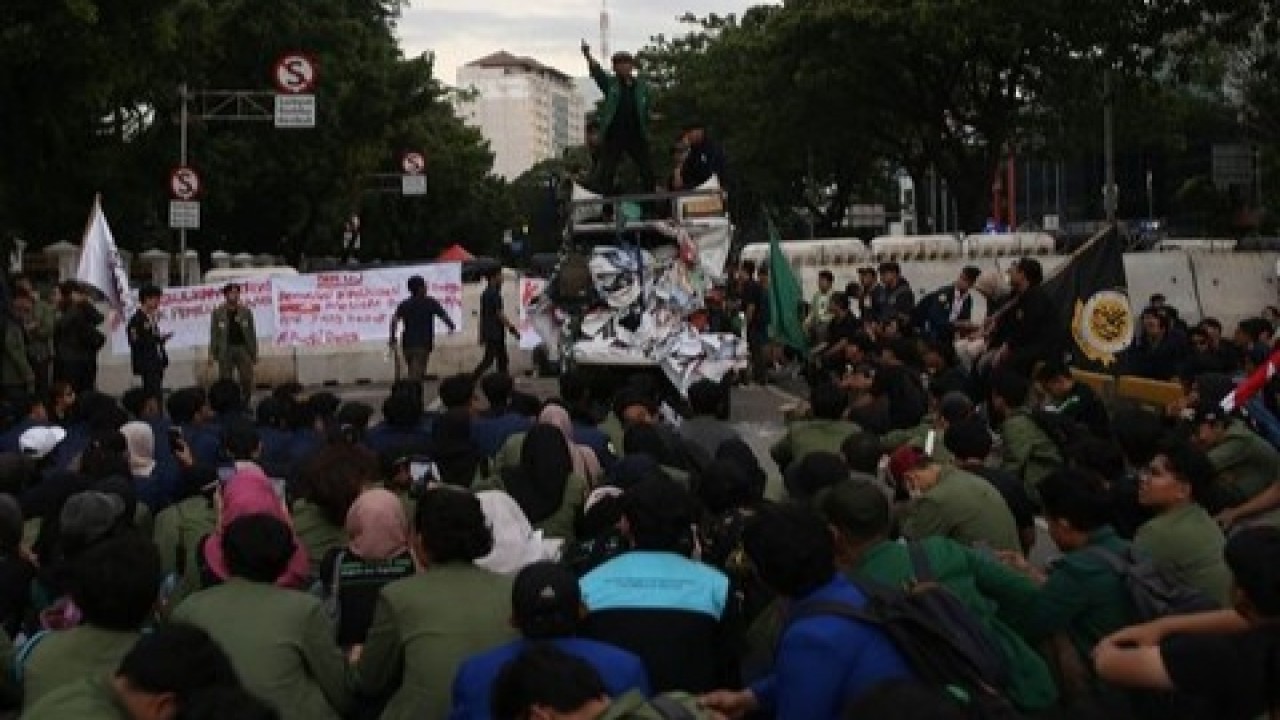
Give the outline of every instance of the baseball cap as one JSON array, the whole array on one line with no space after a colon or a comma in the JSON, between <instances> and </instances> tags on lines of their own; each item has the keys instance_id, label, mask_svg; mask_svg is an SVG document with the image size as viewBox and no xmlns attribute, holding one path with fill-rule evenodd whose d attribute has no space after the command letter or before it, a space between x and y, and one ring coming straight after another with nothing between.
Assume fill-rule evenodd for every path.
<instances>
[{"instance_id":1,"label":"baseball cap","mask_svg":"<svg viewBox=\"0 0 1280 720\"><path fill-rule=\"evenodd\" d=\"M116 526L125 510L125 503L119 496L95 491L76 493L67 500L59 517L60 533L90 541L103 537Z\"/></svg>"},{"instance_id":2,"label":"baseball cap","mask_svg":"<svg viewBox=\"0 0 1280 720\"><path fill-rule=\"evenodd\" d=\"M581 591L576 576L565 566L553 561L541 561L530 564L520 571L514 580L512 592L512 605L514 622L526 637L535 639L558 637L571 634L576 626L582 602Z\"/></svg>"},{"instance_id":3,"label":"baseball cap","mask_svg":"<svg viewBox=\"0 0 1280 720\"><path fill-rule=\"evenodd\" d=\"M19 445L24 455L38 459L43 459L53 451L67 436L66 430L53 426L33 427L23 432L19 439Z\"/></svg>"},{"instance_id":4,"label":"baseball cap","mask_svg":"<svg viewBox=\"0 0 1280 720\"><path fill-rule=\"evenodd\" d=\"M926 456L922 449L909 444L901 447L892 453L889 462L889 470L893 478L897 481L902 481L907 473L925 464Z\"/></svg>"}]
</instances>

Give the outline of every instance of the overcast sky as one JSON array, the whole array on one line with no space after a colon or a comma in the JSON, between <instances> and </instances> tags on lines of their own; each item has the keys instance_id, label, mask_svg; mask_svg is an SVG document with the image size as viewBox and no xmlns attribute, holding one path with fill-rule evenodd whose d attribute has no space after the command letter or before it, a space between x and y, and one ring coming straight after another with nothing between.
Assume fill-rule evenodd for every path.
<instances>
[{"instance_id":1,"label":"overcast sky","mask_svg":"<svg viewBox=\"0 0 1280 720\"><path fill-rule=\"evenodd\" d=\"M457 67L499 50L532 57L575 77L587 74L577 46L586 38L598 56L600 0L410 0L398 26L404 54L413 57L430 50L436 54L436 76L450 85L456 82ZM747 8L766 0L610 0L611 50L635 50L646 44L652 35L683 33L676 19L688 11L700 16L712 13L741 13Z\"/></svg>"}]
</instances>

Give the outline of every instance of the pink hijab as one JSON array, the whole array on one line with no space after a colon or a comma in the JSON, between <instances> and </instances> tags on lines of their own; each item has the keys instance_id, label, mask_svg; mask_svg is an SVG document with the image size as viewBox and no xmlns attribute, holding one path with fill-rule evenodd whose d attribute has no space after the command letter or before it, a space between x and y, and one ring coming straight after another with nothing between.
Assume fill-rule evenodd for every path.
<instances>
[{"instance_id":1,"label":"pink hijab","mask_svg":"<svg viewBox=\"0 0 1280 720\"><path fill-rule=\"evenodd\" d=\"M381 488L372 488L361 492L346 515L345 528L350 539L349 548L363 560L385 560L393 558L408 549L409 526L400 500L393 493Z\"/></svg>"},{"instance_id":2,"label":"pink hijab","mask_svg":"<svg viewBox=\"0 0 1280 720\"><path fill-rule=\"evenodd\" d=\"M270 481L260 469L250 466L241 468L222 488L218 528L204 542L204 554L211 572L222 581L230 578L222 548L223 533L229 524L239 518L256 514L265 514L284 522L292 528L291 519L282 502L275 492ZM277 586L301 589L306 587L310 576L310 567L305 547L294 533L295 551L286 570L276 581Z\"/></svg>"},{"instance_id":3,"label":"pink hijab","mask_svg":"<svg viewBox=\"0 0 1280 720\"><path fill-rule=\"evenodd\" d=\"M571 418L565 408L553 403L543 408L537 419L540 424L548 424L557 428L561 433L569 447L574 473L584 477L592 487L601 479L603 472L594 450L588 446L575 443Z\"/></svg>"}]
</instances>

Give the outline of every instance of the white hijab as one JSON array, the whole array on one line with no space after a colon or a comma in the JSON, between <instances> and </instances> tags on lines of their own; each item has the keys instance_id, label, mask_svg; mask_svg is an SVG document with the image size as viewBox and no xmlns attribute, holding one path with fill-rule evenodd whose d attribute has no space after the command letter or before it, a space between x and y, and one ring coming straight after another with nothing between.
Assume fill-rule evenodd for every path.
<instances>
[{"instance_id":1,"label":"white hijab","mask_svg":"<svg viewBox=\"0 0 1280 720\"><path fill-rule=\"evenodd\" d=\"M558 559L563 541L559 539L544 539L541 530L534 530L518 504L506 493L499 491L484 491L476 494L492 532L494 541L493 548L489 554L474 561L477 566L505 575L514 575L526 566L538 561Z\"/></svg>"}]
</instances>

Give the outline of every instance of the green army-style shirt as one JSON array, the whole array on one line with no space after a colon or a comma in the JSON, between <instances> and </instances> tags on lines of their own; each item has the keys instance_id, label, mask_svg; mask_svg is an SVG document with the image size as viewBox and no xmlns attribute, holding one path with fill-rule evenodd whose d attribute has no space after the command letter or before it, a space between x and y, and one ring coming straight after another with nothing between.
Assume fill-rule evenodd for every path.
<instances>
[{"instance_id":1,"label":"green army-style shirt","mask_svg":"<svg viewBox=\"0 0 1280 720\"><path fill-rule=\"evenodd\" d=\"M1204 593L1224 607L1230 607L1232 575L1224 560L1225 537L1219 526L1200 505L1191 503L1182 507L1165 512L1146 522L1138 529L1133 543L1151 558L1157 567Z\"/></svg>"},{"instance_id":2,"label":"green army-style shirt","mask_svg":"<svg viewBox=\"0 0 1280 720\"><path fill-rule=\"evenodd\" d=\"M130 716L120 702L116 693L110 684L110 676L97 676L90 678L82 678L51 691L22 714L23 720L65 720L73 718L77 720L131 720Z\"/></svg>"},{"instance_id":3,"label":"green army-style shirt","mask_svg":"<svg viewBox=\"0 0 1280 720\"><path fill-rule=\"evenodd\" d=\"M126 632L109 630L89 625L83 625L66 630L50 631L34 636L21 664L24 711L58 688L72 684L84 678L108 674L115 671L123 658L135 644L140 636L138 631Z\"/></svg>"},{"instance_id":4,"label":"green army-style shirt","mask_svg":"<svg viewBox=\"0 0 1280 720\"><path fill-rule=\"evenodd\" d=\"M1014 410L1001 424L999 430L1002 440L1002 456L1001 467L1019 478L1033 501L1039 503L1038 487L1046 477L1063 466L1064 458L1055 443L1036 423L1025 408Z\"/></svg>"},{"instance_id":5,"label":"green army-style shirt","mask_svg":"<svg viewBox=\"0 0 1280 720\"><path fill-rule=\"evenodd\" d=\"M784 436L774 444L769 453L780 468L784 469L793 462L802 459L811 453L820 451L840 454L843 442L853 434L861 431L860 426L848 420L810 419L794 421L790 423Z\"/></svg>"},{"instance_id":6,"label":"green army-style shirt","mask_svg":"<svg viewBox=\"0 0 1280 720\"><path fill-rule=\"evenodd\" d=\"M356 669L357 688L373 696L398 687L382 715L383 720L411 720L446 717L451 701L452 683L458 667L468 657L515 639L517 635L509 623L512 579L463 562L433 566L415 576L390 583L381 589L368 635Z\"/></svg>"},{"instance_id":7,"label":"green army-style shirt","mask_svg":"<svg viewBox=\"0 0 1280 720\"><path fill-rule=\"evenodd\" d=\"M174 610L173 621L192 624L206 631L226 652L246 689L276 709L283 720L337 720L347 708L349 701L348 663L336 642L335 630L319 599L307 593L249 581L233 577L224 583L193 594Z\"/></svg>"},{"instance_id":8,"label":"green army-style shirt","mask_svg":"<svg viewBox=\"0 0 1280 720\"><path fill-rule=\"evenodd\" d=\"M1280 454L1265 440L1252 431L1241 420L1231 420L1222 440L1206 453L1215 473L1213 495L1225 507L1234 507L1250 500L1280 478Z\"/></svg>"},{"instance_id":9,"label":"green army-style shirt","mask_svg":"<svg viewBox=\"0 0 1280 720\"><path fill-rule=\"evenodd\" d=\"M994 549L1015 552L1022 550L1016 523L1003 497L991 483L982 478L950 465L943 465L936 485L911 502L904 518L902 530L905 536L918 540L933 536L949 538L966 545L984 544Z\"/></svg>"}]
</instances>

